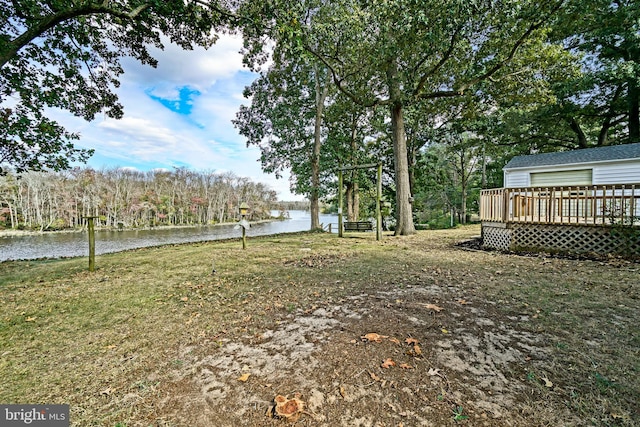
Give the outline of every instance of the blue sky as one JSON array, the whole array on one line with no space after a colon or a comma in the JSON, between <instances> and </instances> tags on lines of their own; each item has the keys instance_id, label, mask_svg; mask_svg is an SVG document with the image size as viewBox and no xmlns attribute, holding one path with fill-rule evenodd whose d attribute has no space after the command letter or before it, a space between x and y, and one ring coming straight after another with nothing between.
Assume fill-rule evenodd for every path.
<instances>
[{"instance_id":1,"label":"blue sky","mask_svg":"<svg viewBox=\"0 0 640 427\"><path fill-rule=\"evenodd\" d=\"M165 42L165 51L153 50L153 54L158 61L157 69L142 65L128 58L123 59L122 64L125 71L117 92L124 109L124 118L117 120L102 116L89 123L64 112L55 112L56 118L69 130L80 134L81 138L75 145L85 148L92 148L96 152L87 165L95 168L110 167L134 168L143 171L159 168L187 167L192 169L222 172L232 171L237 175L264 183L276 191L281 200L298 200L302 197L290 194L288 175L281 179L262 173L259 160L260 154L256 147L247 148L245 139L239 135L231 122L240 105L250 102L242 97L243 88L258 76L242 66L242 58L239 53L243 42L239 36L222 35L216 45L207 50L197 48L192 51L184 51L178 47Z\"/></svg>"}]
</instances>

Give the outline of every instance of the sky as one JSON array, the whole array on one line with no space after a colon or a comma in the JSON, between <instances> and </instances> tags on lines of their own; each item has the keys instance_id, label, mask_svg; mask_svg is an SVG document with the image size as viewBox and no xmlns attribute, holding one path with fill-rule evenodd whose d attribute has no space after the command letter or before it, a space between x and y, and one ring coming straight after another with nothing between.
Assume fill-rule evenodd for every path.
<instances>
[{"instance_id":1,"label":"sky","mask_svg":"<svg viewBox=\"0 0 640 427\"><path fill-rule=\"evenodd\" d=\"M260 162L260 150L254 146L247 148L245 138L240 135L231 122L240 105L250 103L242 96L243 89L255 79L258 75L243 67L241 54L242 40L240 36L221 35L217 43L209 49L197 48L192 51L184 51L180 47L166 43L164 50L151 49L152 54L158 61L158 68L143 65L130 58L122 59L124 73L121 77L121 86L116 91L124 108L124 117L118 120L102 116L89 123L64 112L57 112L55 118L70 131L79 133L81 138L74 144L79 147L95 149L95 153L86 165L93 168L112 167L134 168L141 171L182 167L198 170L212 170L219 173L231 171L238 175L267 185L278 193L279 200L301 200L301 196L290 194L288 173L280 179L262 172Z\"/></svg>"}]
</instances>

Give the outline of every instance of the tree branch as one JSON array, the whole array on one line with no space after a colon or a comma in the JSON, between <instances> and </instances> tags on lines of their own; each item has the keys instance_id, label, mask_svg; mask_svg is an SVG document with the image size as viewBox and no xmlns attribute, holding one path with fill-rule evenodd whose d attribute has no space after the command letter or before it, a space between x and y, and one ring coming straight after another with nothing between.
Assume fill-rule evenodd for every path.
<instances>
[{"instance_id":1,"label":"tree branch","mask_svg":"<svg viewBox=\"0 0 640 427\"><path fill-rule=\"evenodd\" d=\"M441 97L450 97L463 95L466 90L479 83L490 78L512 60L518 50L525 42L534 31L542 27L551 16L560 9L565 0L560 0L544 18L530 25L524 33L519 37L510 50L507 56L485 72L452 90L431 92L431 93L416 96L420 99L431 99Z\"/></svg>"},{"instance_id":2,"label":"tree branch","mask_svg":"<svg viewBox=\"0 0 640 427\"><path fill-rule=\"evenodd\" d=\"M389 104L389 100L384 100L376 97L372 100L365 100L359 97L344 86L343 81L344 83L345 77L341 78L333 66L328 62L324 56L319 53L305 42L305 49L321 62L331 73L334 82L337 88L345 95L355 103L364 107L372 107L378 105L385 105Z\"/></svg>"},{"instance_id":3,"label":"tree branch","mask_svg":"<svg viewBox=\"0 0 640 427\"><path fill-rule=\"evenodd\" d=\"M33 26L29 26L22 34L8 43L6 48L0 54L0 69L19 52L18 51L38 37L57 25L63 22L82 16L101 14L105 14L129 20L137 18L143 11L151 7L151 3L144 3L130 11L124 11L111 8L109 0L100 4L92 3L86 3L80 6L74 7L54 13L37 20Z\"/></svg>"},{"instance_id":4,"label":"tree branch","mask_svg":"<svg viewBox=\"0 0 640 427\"><path fill-rule=\"evenodd\" d=\"M463 26L459 26L454 32L451 38L451 42L448 50L444 53L442 57L434 67L423 75L417 85L413 93L413 96L418 96L423 89L427 79L434 74L448 61L452 54L458 40L458 36ZM416 72L428 58L428 55L424 55L426 56L420 61L418 63L414 69Z\"/></svg>"}]
</instances>

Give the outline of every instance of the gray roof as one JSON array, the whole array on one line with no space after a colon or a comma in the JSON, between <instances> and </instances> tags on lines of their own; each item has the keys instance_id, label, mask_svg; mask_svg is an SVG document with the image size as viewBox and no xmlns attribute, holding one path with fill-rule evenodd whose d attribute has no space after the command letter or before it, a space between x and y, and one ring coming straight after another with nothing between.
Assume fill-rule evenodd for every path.
<instances>
[{"instance_id":1,"label":"gray roof","mask_svg":"<svg viewBox=\"0 0 640 427\"><path fill-rule=\"evenodd\" d=\"M561 152L546 153L531 155L516 156L507 163L503 169L525 168L529 167L587 163L640 158L640 143L618 145Z\"/></svg>"}]
</instances>

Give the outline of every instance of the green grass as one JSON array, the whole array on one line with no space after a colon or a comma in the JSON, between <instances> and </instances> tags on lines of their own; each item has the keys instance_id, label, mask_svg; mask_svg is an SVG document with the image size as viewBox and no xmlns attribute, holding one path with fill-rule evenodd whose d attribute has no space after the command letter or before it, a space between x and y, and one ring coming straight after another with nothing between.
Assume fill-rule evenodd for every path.
<instances>
[{"instance_id":1,"label":"green grass","mask_svg":"<svg viewBox=\"0 0 640 427\"><path fill-rule=\"evenodd\" d=\"M593 425L627 425L638 420L640 364L638 314L640 310L639 264L616 262L580 261L462 251L452 248L452 242L479 233L478 227L426 232L407 238L387 237L380 243L368 232L344 238L317 233L249 239L245 252L238 241L205 243L144 249L97 257L95 273L87 273L87 259L3 262L0 271L0 403L69 403L75 425L125 425L122 420L146 420L145 406L117 404L107 397L135 392L152 403L157 397L160 379L183 363L178 350L191 345L198 352L204 339L214 345L223 336L246 334L267 326L319 300L330 301L369 290L418 284L460 287L465 295L492 302L504 317L528 315L533 321L518 326L554 338L548 345L554 351L543 373L536 371L522 374L531 384L546 376L559 386L554 397ZM453 414L458 422L467 417L461 410ZM215 262L217 274L210 272Z\"/></svg>"}]
</instances>

